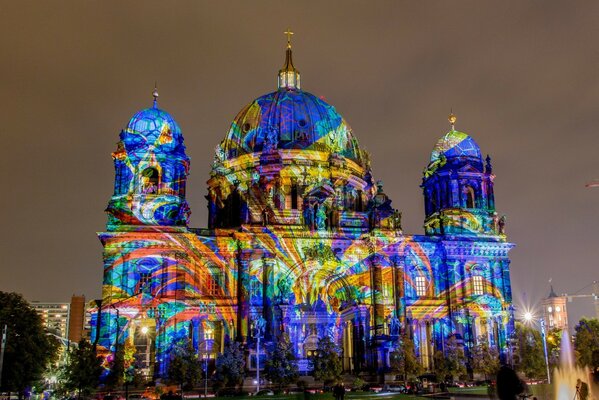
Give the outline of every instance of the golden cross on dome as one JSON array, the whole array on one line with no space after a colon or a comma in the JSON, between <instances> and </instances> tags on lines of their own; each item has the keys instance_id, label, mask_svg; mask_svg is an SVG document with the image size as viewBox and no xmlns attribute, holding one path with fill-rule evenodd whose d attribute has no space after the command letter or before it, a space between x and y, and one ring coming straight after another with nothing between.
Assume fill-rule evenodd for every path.
<instances>
[{"instance_id":1,"label":"golden cross on dome","mask_svg":"<svg viewBox=\"0 0 599 400\"><path fill-rule=\"evenodd\" d=\"M290 48L291 48L291 36L295 33L291 31L289 27L284 33L286 36L287 34L287 47Z\"/></svg>"}]
</instances>

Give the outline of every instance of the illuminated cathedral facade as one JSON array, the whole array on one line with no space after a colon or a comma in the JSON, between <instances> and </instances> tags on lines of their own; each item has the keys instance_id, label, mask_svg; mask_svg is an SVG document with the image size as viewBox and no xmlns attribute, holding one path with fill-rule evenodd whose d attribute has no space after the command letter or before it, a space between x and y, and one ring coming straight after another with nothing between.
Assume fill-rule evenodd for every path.
<instances>
[{"instance_id":1,"label":"illuminated cathedral facade","mask_svg":"<svg viewBox=\"0 0 599 400\"><path fill-rule=\"evenodd\" d=\"M228 341L244 342L250 371L255 365L257 326L264 344L275 341L284 333L290 337L300 368L306 369L320 339L328 335L339 347L344 370L349 373L388 371L390 354L404 333L414 339L416 355L427 370L433 369L433 354L452 336L468 352L479 340L485 340L504 357L509 357L508 343L514 328L508 252L514 245L506 241L504 219L497 216L494 198L494 176L489 156L484 161L479 147L472 137L455 129L455 116L450 116L451 128L435 145L423 175L422 188L425 206L424 235L403 233L400 212L394 208L380 181L374 181L368 153L361 149L349 125L329 103L301 89L300 74L293 65L291 46L288 42L285 64L278 74L278 90L253 100L238 113L224 139L217 146L207 187L208 228L189 227L190 208L186 200L186 180L191 168L182 133L172 116L158 107L156 91L153 106L136 113L122 132L113 158L115 169L114 193L107 208L108 220L106 231L98 233L104 249L103 305L94 314L92 340L109 359L119 346L134 344L151 375L165 377L171 353L177 344L188 339L201 357L215 358Z\"/></svg>"}]
</instances>

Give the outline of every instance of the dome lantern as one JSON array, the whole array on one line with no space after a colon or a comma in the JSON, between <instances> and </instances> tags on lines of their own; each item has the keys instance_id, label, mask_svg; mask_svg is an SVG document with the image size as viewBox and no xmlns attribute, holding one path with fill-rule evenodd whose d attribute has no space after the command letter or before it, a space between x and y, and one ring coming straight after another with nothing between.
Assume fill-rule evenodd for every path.
<instances>
[{"instance_id":1,"label":"dome lantern","mask_svg":"<svg viewBox=\"0 0 599 400\"><path fill-rule=\"evenodd\" d=\"M278 89L298 90L301 88L300 79L300 74L298 70L294 67L292 59L292 54L291 37L294 33L289 29L283 33L287 35L287 45L285 62L281 70L279 70L278 77Z\"/></svg>"}]
</instances>

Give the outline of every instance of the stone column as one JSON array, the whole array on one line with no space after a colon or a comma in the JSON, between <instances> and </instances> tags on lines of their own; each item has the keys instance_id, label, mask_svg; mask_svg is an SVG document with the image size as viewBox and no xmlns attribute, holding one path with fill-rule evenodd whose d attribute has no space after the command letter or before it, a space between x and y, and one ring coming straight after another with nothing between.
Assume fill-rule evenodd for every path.
<instances>
[{"instance_id":1,"label":"stone column","mask_svg":"<svg viewBox=\"0 0 599 400\"><path fill-rule=\"evenodd\" d=\"M248 337L249 321L249 295L248 291L249 281L249 265L251 254L248 250L239 251L237 262L238 275L237 277L238 281L237 298L238 309L237 314L237 339L243 342L246 342Z\"/></svg>"},{"instance_id":2,"label":"stone column","mask_svg":"<svg viewBox=\"0 0 599 400\"><path fill-rule=\"evenodd\" d=\"M263 308L262 312L263 316L266 321L266 325L264 335L265 341L269 341L273 339L274 329L275 326L273 304L274 294L273 270L274 264L274 260L271 258L262 258L262 282L263 286L262 291L263 298L262 303Z\"/></svg>"},{"instance_id":3,"label":"stone column","mask_svg":"<svg viewBox=\"0 0 599 400\"><path fill-rule=\"evenodd\" d=\"M395 311L395 315L399 320L403 331L406 321L405 311L406 312L405 304L404 271L404 266L401 264L394 261L393 270L393 290Z\"/></svg>"}]
</instances>

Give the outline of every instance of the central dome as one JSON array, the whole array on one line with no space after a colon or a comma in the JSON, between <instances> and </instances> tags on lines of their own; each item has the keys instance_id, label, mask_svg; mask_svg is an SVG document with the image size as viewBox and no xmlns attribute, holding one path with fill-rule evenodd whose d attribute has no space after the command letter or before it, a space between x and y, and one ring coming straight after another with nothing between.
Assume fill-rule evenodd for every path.
<instances>
[{"instance_id":1,"label":"central dome","mask_svg":"<svg viewBox=\"0 0 599 400\"><path fill-rule=\"evenodd\" d=\"M235 118L227 135L221 146L225 157L229 159L235 158L244 154L261 152L268 149L295 149L314 150L332 153L361 162L361 155L357 141L352 134L351 129L335 108L316 96L299 89L280 88L276 91L260 97L243 108Z\"/></svg>"}]
</instances>

